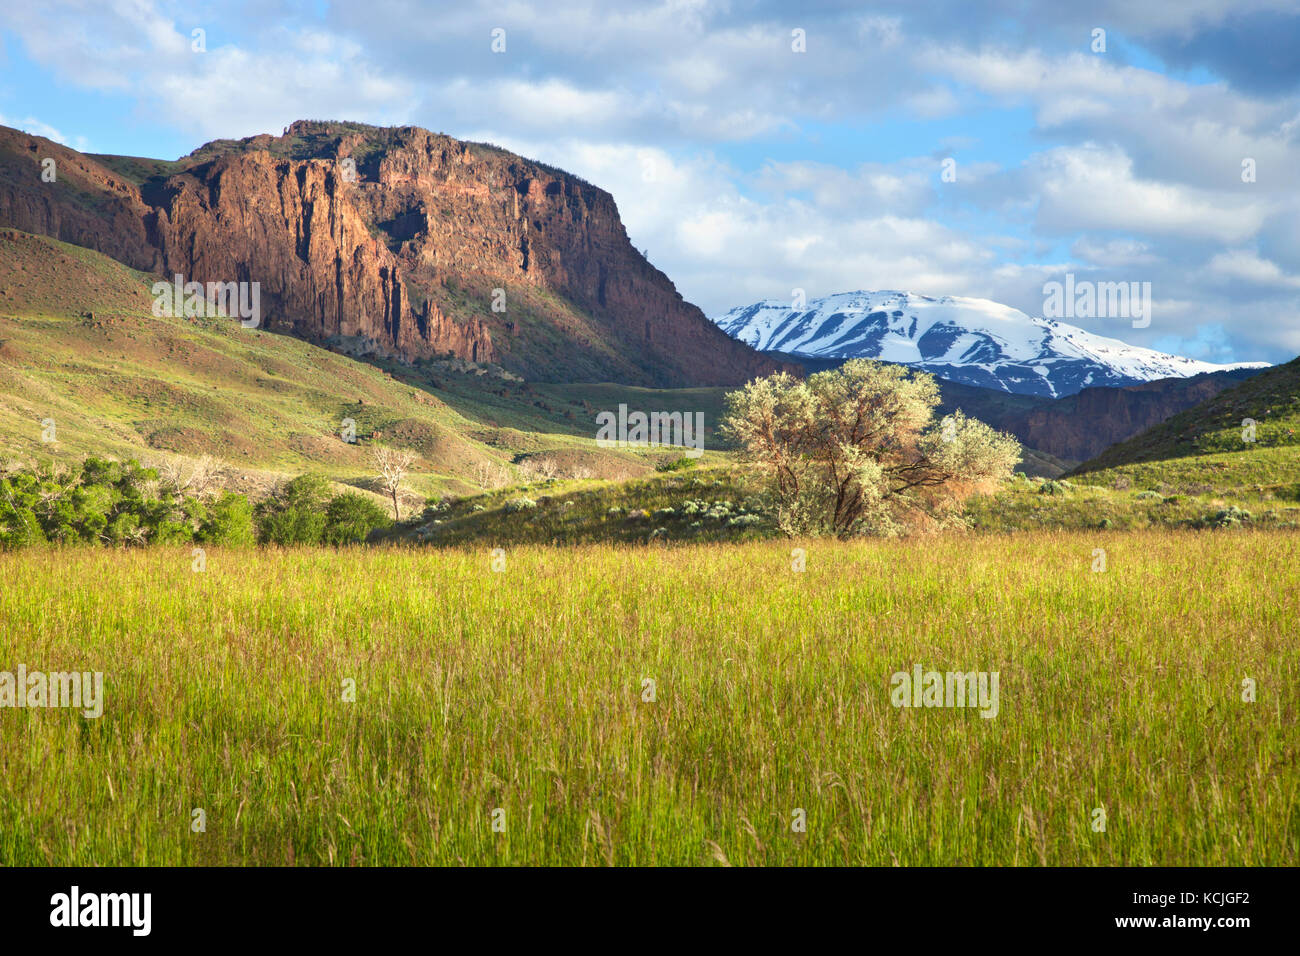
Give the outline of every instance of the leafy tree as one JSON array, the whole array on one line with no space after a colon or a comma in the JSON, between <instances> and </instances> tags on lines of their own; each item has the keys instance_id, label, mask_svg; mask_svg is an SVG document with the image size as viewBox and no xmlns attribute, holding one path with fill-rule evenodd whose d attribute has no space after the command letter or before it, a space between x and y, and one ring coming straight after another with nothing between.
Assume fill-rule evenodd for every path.
<instances>
[{"instance_id":1,"label":"leafy tree","mask_svg":"<svg viewBox=\"0 0 1300 956\"><path fill-rule=\"evenodd\" d=\"M141 524L139 516L133 512L127 511L119 514L110 521L105 532L105 536L110 543L124 545L141 545L147 543L147 531Z\"/></svg>"},{"instance_id":2,"label":"leafy tree","mask_svg":"<svg viewBox=\"0 0 1300 956\"><path fill-rule=\"evenodd\" d=\"M202 539L245 544L253 539L251 507L242 495L226 495L216 505L218 514L213 517L204 501L169 482L159 482L155 469L142 467L135 461L117 462L91 457L69 470L50 463L27 468L0 467L0 548L15 548L46 541L62 543L108 543L117 545L176 544L191 541L207 530L213 535ZM300 504L315 496L322 511L324 482L302 482L290 489L289 500Z\"/></svg>"},{"instance_id":3,"label":"leafy tree","mask_svg":"<svg viewBox=\"0 0 1300 956\"><path fill-rule=\"evenodd\" d=\"M0 500L0 548L13 549L29 546L43 542L45 537L37 516L30 508Z\"/></svg>"},{"instance_id":4,"label":"leafy tree","mask_svg":"<svg viewBox=\"0 0 1300 956\"><path fill-rule=\"evenodd\" d=\"M859 359L801 381L785 372L754 381L727 396L727 412L721 428L768 477L777 505L778 526L787 534L832 534L843 539L860 533L895 534L912 527L949 522L966 496L1009 476L1021 453L1018 441L958 412L935 424L932 417L940 399L935 377L894 365Z\"/></svg>"},{"instance_id":5,"label":"leafy tree","mask_svg":"<svg viewBox=\"0 0 1300 956\"><path fill-rule=\"evenodd\" d=\"M372 499L355 492L345 492L332 499L326 508L326 523L323 539L326 543L340 545L364 542L374 528L390 526L393 522Z\"/></svg>"}]
</instances>

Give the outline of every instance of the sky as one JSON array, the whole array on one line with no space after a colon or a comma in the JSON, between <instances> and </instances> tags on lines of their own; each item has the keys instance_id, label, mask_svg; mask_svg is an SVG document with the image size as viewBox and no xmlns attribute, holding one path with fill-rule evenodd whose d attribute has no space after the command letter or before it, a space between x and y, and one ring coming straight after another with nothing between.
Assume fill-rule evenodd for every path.
<instances>
[{"instance_id":1,"label":"sky","mask_svg":"<svg viewBox=\"0 0 1300 956\"><path fill-rule=\"evenodd\" d=\"M295 119L334 119L423 128L501 146L576 174L613 194L632 242L709 316L762 299L881 289L987 298L1043 315L1045 283L1060 280L1150 282L1153 304L1148 328L1120 318L1069 319L1093 332L1208 361L1284 361L1300 354L1300 0L1111 0L1031 3L1024 0L934 0L873 3L665 2L417 2L405 0L168 3L161 0L51 0L0 9L0 121L89 152L176 158L213 139L279 132Z\"/></svg>"}]
</instances>

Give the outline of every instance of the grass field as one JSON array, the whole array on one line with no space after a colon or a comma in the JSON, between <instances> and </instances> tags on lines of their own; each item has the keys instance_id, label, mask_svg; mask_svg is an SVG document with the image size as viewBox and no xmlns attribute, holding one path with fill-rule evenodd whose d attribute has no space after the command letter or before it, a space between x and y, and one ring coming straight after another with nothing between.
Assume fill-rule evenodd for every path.
<instances>
[{"instance_id":1,"label":"grass field","mask_svg":"<svg viewBox=\"0 0 1300 956\"><path fill-rule=\"evenodd\" d=\"M1 670L103 670L105 713L93 720L69 710L0 708L0 864L1020 864L1300 864L1299 678L1300 536L1266 531L1147 531L967 536L900 542L806 543L806 571L792 570L790 542L665 547L519 548L494 572L490 550L210 551L199 573L189 551L40 550L0 555ZM890 675L917 665L940 671L998 671L1001 704L991 720L972 709L892 707ZM1243 678L1257 682L1257 701L1242 702ZM194 809L204 810L206 830L191 832ZM806 833L791 829L796 809L806 812ZM1097 807L1107 814L1104 833L1092 829ZM355 680L355 702L343 700L346 679Z\"/></svg>"}]
</instances>

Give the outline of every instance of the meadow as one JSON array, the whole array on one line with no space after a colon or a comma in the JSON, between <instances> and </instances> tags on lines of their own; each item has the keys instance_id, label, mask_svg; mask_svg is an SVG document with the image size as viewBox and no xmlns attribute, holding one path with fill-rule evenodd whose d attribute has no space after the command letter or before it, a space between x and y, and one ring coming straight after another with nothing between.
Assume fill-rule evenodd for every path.
<instances>
[{"instance_id":1,"label":"meadow","mask_svg":"<svg viewBox=\"0 0 1300 956\"><path fill-rule=\"evenodd\" d=\"M891 541L549 546L268 550L209 548L199 571L189 547L139 550L41 548L0 554L0 669L104 671L104 715L94 720L68 709L0 709L0 865L388 864L1295 865L1299 862L1300 537L1280 530L1031 531ZM999 672L1000 705L992 720L971 708L902 708L891 705L891 674L924 669Z\"/></svg>"}]
</instances>

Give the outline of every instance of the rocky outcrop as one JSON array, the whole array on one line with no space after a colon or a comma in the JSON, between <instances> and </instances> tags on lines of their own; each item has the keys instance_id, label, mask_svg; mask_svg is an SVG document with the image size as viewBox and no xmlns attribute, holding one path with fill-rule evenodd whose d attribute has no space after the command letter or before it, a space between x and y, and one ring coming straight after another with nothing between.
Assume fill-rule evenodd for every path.
<instances>
[{"instance_id":1,"label":"rocky outcrop","mask_svg":"<svg viewBox=\"0 0 1300 956\"><path fill-rule=\"evenodd\" d=\"M42 138L0 126L0 224L100 251L140 271L155 271L161 267L161 258L148 239L143 221L148 211L135 184L106 168L95 159ZM41 178L45 171L52 181Z\"/></svg>"},{"instance_id":2,"label":"rocky outcrop","mask_svg":"<svg viewBox=\"0 0 1300 956\"><path fill-rule=\"evenodd\" d=\"M176 163L109 157L89 158L19 132L0 129L0 159L24 173L0 190L0 223L97 249L140 269L201 282L259 282L263 326L320 341L364 341L369 349L407 360L445 356L500 364L533 379L602 380L657 386L733 385L784 366L723 334L630 244L611 195L568 174L503 151L414 128L382 129L358 124L298 122L276 136L210 143ZM26 155L57 148L79 173L56 188L40 188L39 165Z\"/></svg>"}]
</instances>

